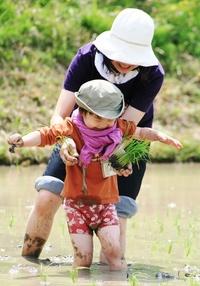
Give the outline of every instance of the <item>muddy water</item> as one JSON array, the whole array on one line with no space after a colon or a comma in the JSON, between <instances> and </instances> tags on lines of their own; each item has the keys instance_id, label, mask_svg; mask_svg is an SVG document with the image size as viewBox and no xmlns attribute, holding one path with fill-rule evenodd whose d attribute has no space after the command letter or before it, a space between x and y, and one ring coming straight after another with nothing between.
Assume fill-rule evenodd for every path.
<instances>
[{"instance_id":1,"label":"muddy water","mask_svg":"<svg viewBox=\"0 0 200 286\"><path fill-rule=\"evenodd\" d=\"M98 265L99 243L95 237L95 245L94 262L90 270L81 269L77 273L71 270L72 250L67 232L62 207L57 213L51 235L42 253L40 264L28 261L20 256L23 237L26 221L35 199L36 193L33 187L34 179L43 172L44 166L37 166L25 168L21 167L0 167L0 180L1 186L0 197L0 285L24 286L49 285L82 285L93 286L107 285L111 286L142 285L200 285L199 262L200 221L199 217L200 209L200 165L196 164L174 165L156 165L149 165L138 200L140 212L128 222L127 251L128 271L120 272L109 272L106 266Z\"/></svg>"}]
</instances>

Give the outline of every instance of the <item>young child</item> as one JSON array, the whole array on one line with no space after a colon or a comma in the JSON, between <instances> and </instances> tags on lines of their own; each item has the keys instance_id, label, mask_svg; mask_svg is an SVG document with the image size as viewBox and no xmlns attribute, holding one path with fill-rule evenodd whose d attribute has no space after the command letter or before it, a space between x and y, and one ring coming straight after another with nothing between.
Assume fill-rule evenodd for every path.
<instances>
[{"instance_id":1,"label":"young child","mask_svg":"<svg viewBox=\"0 0 200 286\"><path fill-rule=\"evenodd\" d=\"M159 141L177 148L181 148L181 143L177 140L150 128L144 128L136 127L133 122L127 122L126 120L118 119L124 111L124 100L123 95L119 89L114 85L104 80L93 80L83 84L75 95L75 99L79 109L74 111L71 118L66 118L63 124L54 125L52 128L44 127L37 131L32 132L24 136L17 134L11 135L8 140L9 144L19 147L42 146L55 144L60 138L67 137L71 137L75 142L79 154L78 163L71 166L66 165L67 173L62 193L69 231L74 251L74 267L83 266L88 267L92 264L93 248L93 241L92 236L94 230L98 237L111 270L119 270L125 267L120 252L120 232L118 219L114 204L118 201L118 197L117 176L111 176L104 178L102 174L102 163L109 158L115 148L121 141L124 134L132 135L137 139L146 139L150 141ZM121 175L129 175L129 170L121 170Z\"/></svg>"}]
</instances>

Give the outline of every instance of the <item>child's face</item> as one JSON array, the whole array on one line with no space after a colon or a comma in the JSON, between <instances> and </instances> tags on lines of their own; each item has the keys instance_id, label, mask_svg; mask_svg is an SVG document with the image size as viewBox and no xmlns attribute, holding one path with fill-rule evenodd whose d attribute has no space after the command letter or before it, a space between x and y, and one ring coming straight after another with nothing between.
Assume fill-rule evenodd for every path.
<instances>
[{"instance_id":1,"label":"child's face","mask_svg":"<svg viewBox=\"0 0 200 286\"><path fill-rule=\"evenodd\" d=\"M113 61L115 60L111 61L116 70L120 73L125 74L133 70L134 68L135 70L138 66L137 65L133 65L124 63L117 61Z\"/></svg>"},{"instance_id":2,"label":"child's face","mask_svg":"<svg viewBox=\"0 0 200 286\"><path fill-rule=\"evenodd\" d=\"M88 128L93 129L100 130L112 127L114 125L115 121L115 119L108 119L100 117L98 115L88 112L84 112L83 115L83 119L85 124Z\"/></svg>"}]
</instances>

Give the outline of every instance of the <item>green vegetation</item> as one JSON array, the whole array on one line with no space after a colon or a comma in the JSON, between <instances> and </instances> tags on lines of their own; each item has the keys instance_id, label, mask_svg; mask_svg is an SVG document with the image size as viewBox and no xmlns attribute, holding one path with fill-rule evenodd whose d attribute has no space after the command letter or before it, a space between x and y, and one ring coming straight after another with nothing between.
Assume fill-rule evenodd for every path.
<instances>
[{"instance_id":1,"label":"green vegetation","mask_svg":"<svg viewBox=\"0 0 200 286\"><path fill-rule=\"evenodd\" d=\"M145 141L139 141L128 138L125 137L121 144L119 144L109 159L109 161L114 169L119 170L127 167L129 163L133 163L137 165L140 160L146 160L147 162L149 155L149 143Z\"/></svg>"},{"instance_id":2,"label":"green vegetation","mask_svg":"<svg viewBox=\"0 0 200 286\"><path fill-rule=\"evenodd\" d=\"M44 150L37 152L29 150L25 151L19 150L24 156L10 156L6 142L7 135L12 132L24 133L48 123L60 91L66 68L79 47L90 40L103 31L109 29L114 18L119 11L126 7L135 7L143 9L152 15L155 20L156 30L153 45L155 51L166 71L166 78L165 83L156 102L156 113L154 127L168 132L182 141L184 145L183 151L178 152L171 148L169 149L160 144L153 145L151 149L151 160L160 162L189 161L200 162L199 132L200 114L200 33L200 2L196 0L159 0L150 0L146 1L136 0L107 0L103 1L91 0L19 0L14 1L8 0L0 0L0 131L0 164L9 164L19 158L19 163L23 162L38 163L47 159L49 152Z\"/></svg>"},{"instance_id":3,"label":"green vegetation","mask_svg":"<svg viewBox=\"0 0 200 286\"><path fill-rule=\"evenodd\" d=\"M136 276L132 274L128 279L129 285L131 286L135 286L139 285L138 279L135 277Z\"/></svg>"},{"instance_id":4,"label":"green vegetation","mask_svg":"<svg viewBox=\"0 0 200 286\"><path fill-rule=\"evenodd\" d=\"M78 276L78 269L75 268L71 270L70 273L70 277L73 284L75 284L77 282Z\"/></svg>"}]
</instances>

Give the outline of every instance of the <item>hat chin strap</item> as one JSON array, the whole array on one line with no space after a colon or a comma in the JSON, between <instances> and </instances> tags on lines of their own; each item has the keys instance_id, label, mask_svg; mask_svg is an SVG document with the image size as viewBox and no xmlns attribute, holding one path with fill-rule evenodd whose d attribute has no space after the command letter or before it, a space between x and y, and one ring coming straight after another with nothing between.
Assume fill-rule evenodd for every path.
<instances>
[{"instance_id":1,"label":"hat chin strap","mask_svg":"<svg viewBox=\"0 0 200 286\"><path fill-rule=\"evenodd\" d=\"M134 70L124 74L118 73L120 74L116 74L113 72L108 70L108 69L103 62L103 56L101 53L97 52L96 51L95 57L95 61L94 61L96 69L99 72L101 76L110 82L116 84L121 84L126 82L137 76L139 72L138 70Z\"/></svg>"}]
</instances>

